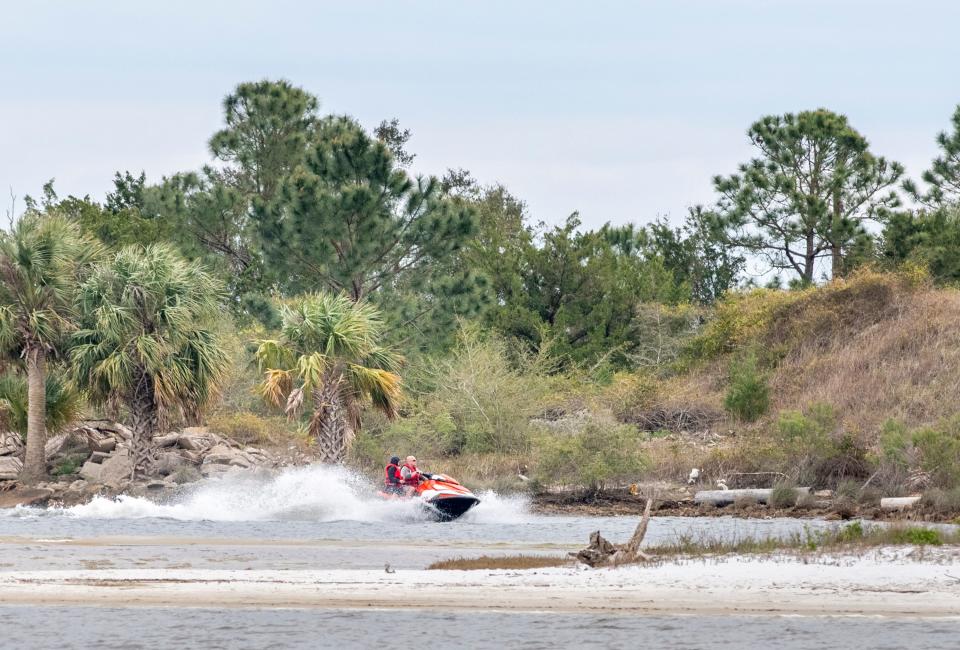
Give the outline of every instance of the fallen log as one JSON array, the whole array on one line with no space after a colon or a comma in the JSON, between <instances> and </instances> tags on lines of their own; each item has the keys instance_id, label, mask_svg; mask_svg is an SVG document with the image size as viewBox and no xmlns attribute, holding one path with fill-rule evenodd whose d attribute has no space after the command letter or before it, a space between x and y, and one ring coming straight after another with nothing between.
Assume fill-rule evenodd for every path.
<instances>
[{"instance_id":1,"label":"fallen log","mask_svg":"<svg viewBox=\"0 0 960 650\"><path fill-rule=\"evenodd\" d=\"M771 489L730 489L726 490L710 490L697 492L694 496L694 502L698 504L711 504L717 506L723 506L732 504L739 500L754 500L759 503L767 503L773 490ZM810 488L806 487L794 488L798 498L806 496L810 494Z\"/></svg>"},{"instance_id":2,"label":"fallen log","mask_svg":"<svg viewBox=\"0 0 960 650\"><path fill-rule=\"evenodd\" d=\"M920 501L921 497L919 496L910 496L908 497L900 497L882 498L880 501L880 507L884 510L897 510L910 509Z\"/></svg>"}]
</instances>

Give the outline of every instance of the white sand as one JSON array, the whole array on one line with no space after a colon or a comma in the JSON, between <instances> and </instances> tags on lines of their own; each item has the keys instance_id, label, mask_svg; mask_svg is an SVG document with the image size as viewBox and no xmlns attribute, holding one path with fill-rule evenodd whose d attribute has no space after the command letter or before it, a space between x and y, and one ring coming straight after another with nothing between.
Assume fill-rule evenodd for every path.
<instances>
[{"instance_id":1,"label":"white sand","mask_svg":"<svg viewBox=\"0 0 960 650\"><path fill-rule=\"evenodd\" d=\"M792 557L687 561L612 569L561 568L518 571L399 571L389 574L381 570L280 571L276 570L155 570L15 571L0 572L0 604L142 605L161 606L349 607L469 609L618 612L729 613L960 616L960 567L957 549L908 550L878 549L856 557L823 556L805 561Z\"/></svg>"}]
</instances>

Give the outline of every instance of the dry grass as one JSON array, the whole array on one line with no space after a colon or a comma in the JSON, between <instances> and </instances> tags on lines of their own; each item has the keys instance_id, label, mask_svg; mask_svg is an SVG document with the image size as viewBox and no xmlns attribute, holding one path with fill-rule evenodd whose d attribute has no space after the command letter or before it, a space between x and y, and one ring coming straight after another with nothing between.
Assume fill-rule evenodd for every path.
<instances>
[{"instance_id":1,"label":"dry grass","mask_svg":"<svg viewBox=\"0 0 960 650\"><path fill-rule=\"evenodd\" d=\"M938 529L915 526L865 526L858 521L831 531L806 531L782 539L745 537L734 540L705 537L679 536L675 541L646 548L648 554L658 557L669 557L673 556L696 557L702 556L767 554L783 551L813 552L818 551L840 551L885 546L924 545L960 545L960 532L946 532Z\"/></svg>"},{"instance_id":2,"label":"dry grass","mask_svg":"<svg viewBox=\"0 0 960 650\"><path fill-rule=\"evenodd\" d=\"M475 558L458 558L434 562L427 567L428 570L510 570L568 566L573 563L572 558L565 556L538 556L516 555L514 556L482 556Z\"/></svg>"},{"instance_id":3,"label":"dry grass","mask_svg":"<svg viewBox=\"0 0 960 650\"><path fill-rule=\"evenodd\" d=\"M763 438L775 429L780 412L789 410L802 411L814 404L829 405L838 417L837 427L875 448L883 423L894 418L910 428L933 424L957 414L956 396L960 391L960 290L946 288L936 289L905 275L864 272L849 279L802 291L746 294L717 309L717 325L707 327L707 336L715 337L701 346L721 354L687 368L685 372L661 385L653 408L716 408L722 404L730 352L756 348L772 366L769 376L771 403L768 414L752 425L739 426L729 419L719 420L710 427L715 431L736 430L740 436ZM729 448L721 455L738 455Z\"/></svg>"},{"instance_id":4,"label":"dry grass","mask_svg":"<svg viewBox=\"0 0 960 650\"><path fill-rule=\"evenodd\" d=\"M803 343L785 358L775 373L772 385L776 408L791 408L814 403L832 404L847 428L865 431L878 430L885 420L895 417L910 426L928 424L953 415L956 411L954 400L960 386L960 291L942 289L897 296L887 318L855 333L840 332L825 340L812 339Z\"/></svg>"},{"instance_id":5,"label":"dry grass","mask_svg":"<svg viewBox=\"0 0 960 650\"><path fill-rule=\"evenodd\" d=\"M854 551L885 546L927 546L960 545L960 532L950 532L919 526L894 526L864 525L858 521L831 531L807 531L782 538L764 538L744 537L733 540L680 534L674 541L647 547L643 550L654 559L685 558L732 555L766 555L783 552L806 553ZM537 556L515 555L494 557L460 558L438 561L428 565L427 570L517 570L569 566L574 562L569 556Z\"/></svg>"},{"instance_id":6,"label":"dry grass","mask_svg":"<svg viewBox=\"0 0 960 650\"><path fill-rule=\"evenodd\" d=\"M528 475L530 470L527 468L529 461L527 457L513 454L484 454L468 453L457 456L432 458L418 457L419 465L428 471L448 474L475 491L489 489L502 493L524 491L530 485L518 477L519 474Z\"/></svg>"}]
</instances>

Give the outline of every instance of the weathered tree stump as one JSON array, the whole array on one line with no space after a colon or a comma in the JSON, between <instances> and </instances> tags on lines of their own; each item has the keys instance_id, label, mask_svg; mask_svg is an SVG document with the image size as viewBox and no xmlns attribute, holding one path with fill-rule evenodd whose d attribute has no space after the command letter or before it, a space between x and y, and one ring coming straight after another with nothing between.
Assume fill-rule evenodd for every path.
<instances>
[{"instance_id":1,"label":"weathered tree stump","mask_svg":"<svg viewBox=\"0 0 960 650\"><path fill-rule=\"evenodd\" d=\"M640 550L640 546L646 533L652 507L653 499L647 498L642 518L629 541L624 544L613 544L601 536L600 531L596 531L591 534L589 546L576 553L569 553L579 561L591 567L614 566L651 560L652 558Z\"/></svg>"}]
</instances>

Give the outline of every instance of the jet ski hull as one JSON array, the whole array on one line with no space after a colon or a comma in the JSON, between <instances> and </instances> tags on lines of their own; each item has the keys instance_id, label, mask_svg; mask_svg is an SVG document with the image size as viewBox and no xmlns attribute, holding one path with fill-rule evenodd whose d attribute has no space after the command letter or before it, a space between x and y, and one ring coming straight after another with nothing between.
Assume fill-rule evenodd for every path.
<instances>
[{"instance_id":1,"label":"jet ski hull","mask_svg":"<svg viewBox=\"0 0 960 650\"><path fill-rule=\"evenodd\" d=\"M478 498L474 496L461 495L437 498L424 502L425 504L438 521L452 521L460 517L480 502Z\"/></svg>"}]
</instances>

